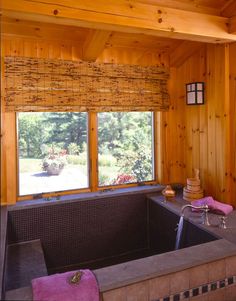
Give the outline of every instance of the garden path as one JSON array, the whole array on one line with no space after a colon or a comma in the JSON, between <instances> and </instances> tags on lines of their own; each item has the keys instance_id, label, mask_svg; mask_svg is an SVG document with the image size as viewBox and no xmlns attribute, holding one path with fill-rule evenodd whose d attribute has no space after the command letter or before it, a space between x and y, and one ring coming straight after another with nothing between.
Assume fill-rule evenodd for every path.
<instances>
[{"instance_id":1,"label":"garden path","mask_svg":"<svg viewBox=\"0 0 236 301\"><path fill-rule=\"evenodd\" d=\"M39 194L38 193L59 191L70 190L88 187L88 179L86 175L81 172L78 168L74 168L70 168L66 168L58 175L49 176L46 172L31 173L29 172L21 173L20 176L19 186L20 188L20 195Z\"/></svg>"}]
</instances>

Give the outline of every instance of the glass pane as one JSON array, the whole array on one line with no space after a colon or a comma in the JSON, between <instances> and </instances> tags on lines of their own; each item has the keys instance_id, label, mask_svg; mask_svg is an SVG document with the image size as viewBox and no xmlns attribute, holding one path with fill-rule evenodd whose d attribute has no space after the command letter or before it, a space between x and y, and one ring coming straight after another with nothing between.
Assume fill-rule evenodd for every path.
<instances>
[{"instance_id":1,"label":"glass pane","mask_svg":"<svg viewBox=\"0 0 236 301\"><path fill-rule=\"evenodd\" d=\"M36 194L46 192L63 191L88 187L88 165L87 124L87 113L82 112L76 113L59 113L55 112L51 113L46 112L42 113L18 113L18 143L19 165L19 195L23 195Z\"/></svg>"},{"instance_id":2,"label":"glass pane","mask_svg":"<svg viewBox=\"0 0 236 301\"><path fill-rule=\"evenodd\" d=\"M129 183L133 183L154 180L153 129L152 112L105 112L98 114L98 157L99 179L99 186L114 185Z\"/></svg>"}]
</instances>

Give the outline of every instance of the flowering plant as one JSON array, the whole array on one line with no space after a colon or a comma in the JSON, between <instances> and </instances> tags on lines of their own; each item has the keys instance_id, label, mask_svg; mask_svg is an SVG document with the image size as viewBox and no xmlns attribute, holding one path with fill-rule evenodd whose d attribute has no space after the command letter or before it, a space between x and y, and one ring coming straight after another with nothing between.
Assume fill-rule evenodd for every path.
<instances>
[{"instance_id":1,"label":"flowering plant","mask_svg":"<svg viewBox=\"0 0 236 301\"><path fill-rule=\"evenodd\" d=\"M63 150L55 150L53 147L48 150L48 154L46 156L43 160L42 165L43 170L46 171L47 171L48 174L53 175L59 175L60 173L63 169L67 162L67 154L66 150L62 149Z\"/></svg>"},{"instance_id":2,"label":"flowering plant","mask_svg":"<svg viewBox=\"0 0 236 301\"><path fill-rule=\"evenodd\" d=\"M135 178L133 175L122 173L124 174L119 174L115 180L114 180L112 184L116 185L117 184L123 184L128 183L135 182L136 179Z\"/></svg>"}]
</instances>

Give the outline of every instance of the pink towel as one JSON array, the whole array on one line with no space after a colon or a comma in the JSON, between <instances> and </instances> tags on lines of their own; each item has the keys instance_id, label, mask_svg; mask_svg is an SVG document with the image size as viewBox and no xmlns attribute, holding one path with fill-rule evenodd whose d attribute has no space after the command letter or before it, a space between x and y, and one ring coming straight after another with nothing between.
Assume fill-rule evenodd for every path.
<instances>
[{"instance_id":1,"label":"pink towel","mask_svg":"<svg viewBox=\"0 0 236 301\"><path fill-rule=\"evenodd\" d=\"M210 211L217 214L226 215L233 211L233 207L230 205L219 202L215 200L211 197L204 197L206 198L199 199L191 202L192 205L195 206L199 206L208 205Z\"/></svg>"},{"instance_id":2,"label":"pink towel","mask_svg":"<svg viewBox=\"0 0 236 301\"><path fill-rule=\"evenodd\" d=\"M93 273L89 270L81 270L83 273L81 279L79 283L71 284L70 285L69 280L74 274L75 276L76 271L74 271L37 278L32 280L33 298L34 301L61 301L59 300L68 301L99 301L99 292L97 282L95 277Z\"/></svg>"}]
</instances>

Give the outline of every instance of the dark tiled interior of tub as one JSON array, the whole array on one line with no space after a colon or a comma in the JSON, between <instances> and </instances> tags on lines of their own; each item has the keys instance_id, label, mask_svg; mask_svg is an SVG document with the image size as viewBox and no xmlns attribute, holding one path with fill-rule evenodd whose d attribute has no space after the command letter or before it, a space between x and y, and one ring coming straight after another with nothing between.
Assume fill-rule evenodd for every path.
<instances>
[{"instance_id":1,"label":"dark tiled interior of tub","mask_svg":"<svg viewBox=\"0 0 236 301\"><path fill-rule=\"evenodd\" d=\"M81 268L89 268L94 269L152 255L174 250L176 233L174 230L178 221L179 217L156 203L147 199L145 194L130 195L89 200L85 201L71 202L64 204L52 204L45 206L41 206L9 211L8 228L8 243L13 244L25 241L40 239L43 249L48 272L52 273ZM181 247L186 247L215 240L215 237L202 230L190 223L184 223L183 238Z\"/></svg>"}]
</instances>

